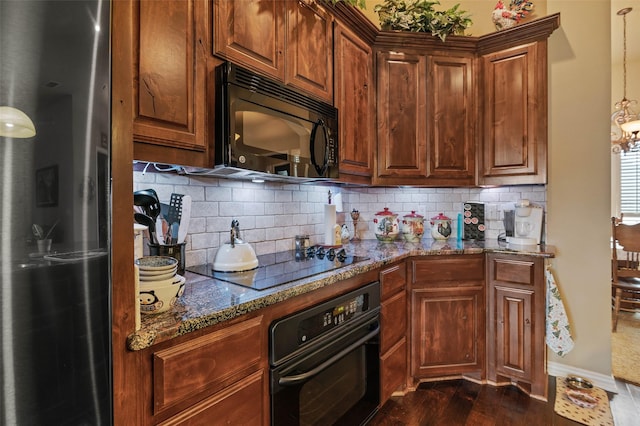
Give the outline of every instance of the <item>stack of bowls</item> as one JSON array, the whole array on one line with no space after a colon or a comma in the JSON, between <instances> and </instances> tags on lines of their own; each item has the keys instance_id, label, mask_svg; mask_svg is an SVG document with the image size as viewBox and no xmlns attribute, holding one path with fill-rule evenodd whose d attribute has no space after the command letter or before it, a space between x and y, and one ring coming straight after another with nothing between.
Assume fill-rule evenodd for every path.
<instances>
[{"instance_id":1,"label":"stack of bowls","mask_svg":"<svg viewBox=\"0 0 640 426\"><path fill-rule=\"evenodd\" d=\"M178 263L177 259L166 256L145 256L136 260L139 270L140 287L139 291L140 309L141 313L150 314L160 313L169 310L183 293L186 279L182 276L177 274Z\"/></svg>"}]
</instances>

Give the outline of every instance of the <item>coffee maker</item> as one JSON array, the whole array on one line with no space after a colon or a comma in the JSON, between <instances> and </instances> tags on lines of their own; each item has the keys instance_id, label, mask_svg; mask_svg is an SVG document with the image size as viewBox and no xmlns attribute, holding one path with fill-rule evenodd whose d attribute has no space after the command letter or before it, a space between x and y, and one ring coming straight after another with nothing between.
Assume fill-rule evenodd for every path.
<instances>
[{"instance_id":1,"label":"coffee maker","mask_svg":"<svg viewBox=\"0 0 640 426\"><path fill-rule=\"evenodd\" d=\"M507 244L517 246L536 245L540 244L542 232L543 211L542 207L533 205L527 200L521 200L516 202L514 211L505 211L505 228Z\"/></svg>"}]
</instances>

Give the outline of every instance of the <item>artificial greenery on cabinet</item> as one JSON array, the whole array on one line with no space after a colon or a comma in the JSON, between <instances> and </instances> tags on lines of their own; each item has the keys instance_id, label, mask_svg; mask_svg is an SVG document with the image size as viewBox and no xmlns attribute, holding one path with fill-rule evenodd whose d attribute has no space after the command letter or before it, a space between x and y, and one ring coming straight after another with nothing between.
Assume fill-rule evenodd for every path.
<instances>
[{"instance_id":1,"label":"artificial greenery on cabinet","mask_svg":"<svg viewBox=\"0 0 640 426\"><path fill-rule=\"evenodd\" d=\"M388 30L430 33L445 42L447 36L452 34L461 35L472 25L472 20L466 11L460 10L458 4L446 10L436 10L435 6L441 4L437 1L421 0L384 0L383 3L374 5L374 11L378 14L382 30ZM365 0L328 0L334 3L343 2L362 9L366 8Z\"/></svg>"}]
</instances>

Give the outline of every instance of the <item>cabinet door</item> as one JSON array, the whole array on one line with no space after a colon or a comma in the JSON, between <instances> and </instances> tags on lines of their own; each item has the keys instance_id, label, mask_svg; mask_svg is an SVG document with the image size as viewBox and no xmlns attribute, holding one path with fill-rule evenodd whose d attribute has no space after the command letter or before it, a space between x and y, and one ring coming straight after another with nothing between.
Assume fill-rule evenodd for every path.
<instances>
[{"instance_id":1,"label":"cabinet door","mask_svg":"<svg viewBox=\"0 0 640 426\"><path fill-rule=\"evenodd\" d=\"M484 343L484 307L483 286L432 290L424 288L412 290L412 347L411 351L412 375L416 378L436 377L448 374L458 374L482 370Z\"/></svg>"},{"instance_id":2,"label":"cabinet door","mask_svg":"<svg viewBox=\"0 0 640 426\"><path fill-rule=\"evenodd\" d=\"M547 142L547 78L546 41L529 44L482 56L482 101L481 114L483 125L482 154L480 184L537 184L546 183Z\"/></svg>"},{"instance_id":3,"label":"cabinet door","mask_svg":"<svg viewBox=\"0 0 640 426\"><path fill-rule=\"evenodd\" d=\"M285 76L284 57L285 32L284 28L285 14L285 2L280 0L216 0L214 4L214 53L238 64L283 81Z\"/></svg>"},{"instance_id":4,"label":"cabinet door","mask_svg":"<svg viewBox=\"0 0 640 426\"><path fill-rule=\"evenodd\" d=\"M444 56L428 56L428 96L426 120L427 126L427 169L426 178L430 185L472 185L475 181L475 162L474 117L475 113L474 102L475 95L473 83L473 60L472 56L462 57Z\"/></svg>"},{"instance_id":5,"label":"cabinet door","mask_svg":"<svg viewBox=\"0 0 640 426\"><path fill-rule=\"evenodd\" d=\"M425 80L426 72L426 56L385 51L377 53L378 84L377 89L377 128L377 163L374 184L406 184L423 182L426 175L426 133L424 117L426 102Z\"/></svg>"},{"instance_id":6,"label":"cabinet door","mask_svg":"<svg viewBox=\"0 0 640 426\"><path fill-rule=\"evenodd\" d=\"M204 2L172 0L162 1L143 0L136 3L138 15L138 32L134 32L134 51L138 54L133 77L136 99L133 128L134 134L134 158L142 160L193 165L206 165L205 105L205 84L206 58L202 45L205 14Z\"/></svg>"},{"instance_id":7,"label":"cabinet door","mask_svg":"<svg viewBox=\"0 0 640 426\"><path fill-rule=\"evenodd\" d=\"M371 47L342 25L337 24L334 31L335 91L335 104L338 110L339 118L339 139L340 143L339 164L340 180L359 183L370 183L372 172L373 156L375 108L373 70L373 59Z\"/></svg>"},{"instance_id":8,"label":"cabinet door","mask_svg":"<svg viewBox=\"0 0 640 426\"><path fill-rule=\"evenodd\" d=\"M333 37L331 16L321 7L314 2L306 0L288 0L287 5L287 26L285 78L286 83L303 90L333 104Z\"/></svg>"},{"instance_id":9,"label":"cabinet door","mask_svg":"<svg viewBox=\"0 0 640 426\"><path fill-rule=\"evenodd\" d=\"M488 379L499 384L507 384L516 381L533 396L542 399L547 399L546 347L545 342L546 311L545 306L546 295L544 275L544 259L530 256L489 253L487 257L488 309L487 355L488 361Z\"/></svg>"},{"instance_id":10,"label":"cabinet door","mask_svg":"<svg viewBox=\"0 0 640 426\"><path fill-rule=\"evenodd\" d=\"M514 289L498 286L494 290L496 313L496 373L527 380L531 380L532 362L532 329L533 323L532 310L533 290Z\"/></svg>"}]
</instances>

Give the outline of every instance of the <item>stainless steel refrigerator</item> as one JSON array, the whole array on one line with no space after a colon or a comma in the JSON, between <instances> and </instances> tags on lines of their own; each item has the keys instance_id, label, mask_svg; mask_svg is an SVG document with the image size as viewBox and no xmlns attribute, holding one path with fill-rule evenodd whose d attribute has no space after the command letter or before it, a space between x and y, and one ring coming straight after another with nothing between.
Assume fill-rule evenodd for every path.
<instances>
[{"instance_id":1,"label":"stainless steel refrigerator","mask_svg":"<svg viewBox=\"0 0 640 426\"><path fill-rule=\"evenodd\" d=\"M0 346L0 425L105 425L112 424L110 232L110 2L98 0L0 0Z\"/></svg>"}]
</instances>

